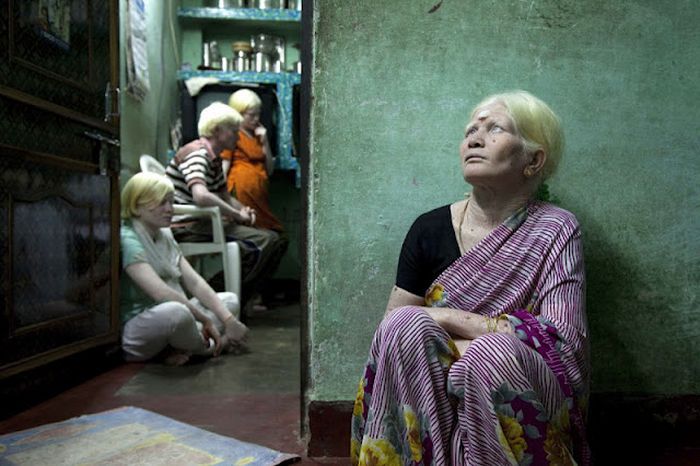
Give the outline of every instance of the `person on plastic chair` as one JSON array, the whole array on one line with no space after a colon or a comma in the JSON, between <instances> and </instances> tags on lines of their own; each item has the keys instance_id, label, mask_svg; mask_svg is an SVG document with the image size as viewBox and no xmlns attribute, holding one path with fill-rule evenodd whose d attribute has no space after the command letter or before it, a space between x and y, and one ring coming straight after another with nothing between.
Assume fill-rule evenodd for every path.
<instances>
[{"instance_id":1,"label":"person on plastic chair","mask_svg":"<svg viewBox=\"0 0 700 466\"><path fill-rule=\"evenodd\" d=\"M237 111L222 102L213 102L201 112L198 124L200 138L181 147L167 166L166 173L175 186L175 202L179 204L188 204L203 207L218 206L226 223L224 227L227 239L238 242L241 249L243 293L244 302L251 293L246 291L253 289L270 275L276 265L275 258L279 256L278 250L281 245L278 232L256 227L256 214L255 210L240 203L227 190L220 155L223 150L233 150L236 146L239 128L243 119ZM210 241L212 237L211 223L206 220L181 216L174 219L173 232L177 240L183 242Z\"/></svg>"},{"instance_id":2,"label":"person on plastic chair","mask_svg":"<svg viewBox=\"0 0 700 466\"><path fill-rule=\"evenodd\" d=\"M122 207L120 237L123 274L120 283L120 315L122 323L122 348L128 361L144 361L159 357L168 365L181 365L186 363L192 355L213 356L237 348L244 343L249 329L238 320L240 306L237 295L230 292L216 293L185 259L169 228L173 214L174 187L169 179L159 174L142 172L135 175L124 186L121 197ZM189 300L185 290L194 297Z\"/></svg>"}]
</instances>

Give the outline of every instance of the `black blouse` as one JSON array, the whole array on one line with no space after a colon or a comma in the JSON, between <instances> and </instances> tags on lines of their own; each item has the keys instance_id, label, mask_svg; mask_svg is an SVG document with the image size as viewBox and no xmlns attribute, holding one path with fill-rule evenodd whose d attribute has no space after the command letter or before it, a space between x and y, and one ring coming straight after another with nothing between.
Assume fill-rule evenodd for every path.
<instances>
[{"instance_id":1,"label":"black blouse","mask_svg":"<svg viewBox=\"0 0 700 466\"><path fill-rule=\"evenodd\" d=\"M428 288L437 277L441 273L460 256L459 248L452 223L450 205L446 205L420 215L413 223L403 242L397 269L396 286L416 295L424 296Z\"/></svg>"}]
</instances>

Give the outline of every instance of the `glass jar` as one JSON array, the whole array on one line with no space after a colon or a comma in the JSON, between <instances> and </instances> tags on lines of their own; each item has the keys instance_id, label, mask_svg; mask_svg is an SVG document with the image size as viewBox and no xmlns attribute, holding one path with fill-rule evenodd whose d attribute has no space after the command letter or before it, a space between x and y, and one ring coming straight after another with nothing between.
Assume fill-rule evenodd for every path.
<instances>
[{"instance_id":1,"label":"glass jar","mask_svg":"<svg viewBox=\"0 0 700 466\"><path fill-rule=\"evenodd\" d=\"M251 61L250 57L252 50L250 43L243 41L238 42L233 42L231 47L233 52L232 63L232 70L239 72L251 70Z\"/></svg>"},{"instance_id":2,"label":"glass jar","mask_svg":"<svg viewBox=\"0 0 700 466\"><path fill-rule=\"evenodd\" d=\"M250 8L269 9L279 9L283 8L284 0L250 0Z\"/></svg>"},{"instance_id":3,"label":"glass jar","mask_svg":"<svg viewBox=\"0 0 700 466\"><path fill-rule=\"evenodd\" d=\"M268 72L273 70L273 63L276 57L276 37L268 34L259 34L251 36L251 44L253 51L253 64L255 72Z\"/></svg>"},{"instance_id":4,"label":"glass jar","mask_svg":"<svg viewBox=\"0 0 700 466\"><path fill-rule=\"evenodd\" d=\"M268 72L272 71L272 59L270 55L263 52L254 52L254 59L253 57L254 65L254 71L259 72Z\"/></svg>"},{"instance_id":5,"label":"glass jar","mask_svg":"<svg viewBox=\"0 0 700 466\"><path fill-rule=\"evenodd\" d=\"M206 5L210 7L221 8L246 8L246 0L207 0Z\"/></svg>"}]
</instances>

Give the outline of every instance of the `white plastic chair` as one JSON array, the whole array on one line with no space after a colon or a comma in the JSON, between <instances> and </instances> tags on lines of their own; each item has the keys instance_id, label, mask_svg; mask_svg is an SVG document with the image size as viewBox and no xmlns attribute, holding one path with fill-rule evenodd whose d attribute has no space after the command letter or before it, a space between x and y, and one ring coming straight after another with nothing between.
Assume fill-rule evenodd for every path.
<instances>
[{"instance_id":1,"label":"white plastic chair","mask_svg":"<svg viewBox=\"0 0 700 466\"><path fill-rule=\"evenodd\" d=\"M182 242L178 243L185 257L217 254L221 255L224 277L224 284L226 291L233 292L240 298L241 276L241 268L240 249L237 242L226 242L224 232L222 218L218 207L200 207L192 205L174 204L174 211L175 215L186 215L192 217L209 217L212 224L212 242ZM143 154L138 161L142 172L151 172L165 175L165 169L159 161L150 155Z\"/></svg>"}]
</instances>

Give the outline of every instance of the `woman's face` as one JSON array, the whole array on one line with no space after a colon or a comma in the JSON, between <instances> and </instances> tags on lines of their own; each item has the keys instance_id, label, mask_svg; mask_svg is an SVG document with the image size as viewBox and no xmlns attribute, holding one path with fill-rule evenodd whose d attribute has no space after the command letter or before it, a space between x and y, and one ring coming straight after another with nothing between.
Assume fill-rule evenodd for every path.
<instances>
[{"instance_id":1,"label":"woman's face","mask_svg":"<svg viewBox=\"0 0 700 466\"><path fill-rule=\"evenodd\" d=\"M138 218L150 231L156 231L161 228L169 227L171 223L173 215L173 210L174 194L170 193L159 203L153 203L137 207L136 212Z\"/></svg>"},{"instance_id":2,"label":"woman's face","mask_svg":"<svg viewBox=\"0 0 700 466\"><path fill-rule=\"evenodd\" d=\"M242 128L250 132L254 132L255 128L259 127L260 121L261 107L252 107L242 113L243 121Z\"/></svg>"},{"instance_id":3,"label":"woman's face","mask_svg":"<svg viewBox=\"0 0 700 466\"><path fill-rule=\"evenodd\" d=\"M487 184L495 188L504 187L513 187L513 183L523 184L525 180L523 173L527 162L522 139L517 133L515 125L504 106L498 102L479 108L475 113L473 118L468 124L465 131L465 136L460 146L460 154L465 180L473 185Z\"/></svg>"}]
</instances>

